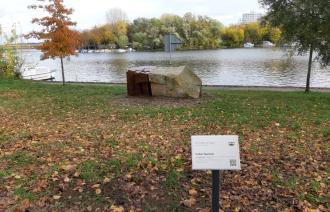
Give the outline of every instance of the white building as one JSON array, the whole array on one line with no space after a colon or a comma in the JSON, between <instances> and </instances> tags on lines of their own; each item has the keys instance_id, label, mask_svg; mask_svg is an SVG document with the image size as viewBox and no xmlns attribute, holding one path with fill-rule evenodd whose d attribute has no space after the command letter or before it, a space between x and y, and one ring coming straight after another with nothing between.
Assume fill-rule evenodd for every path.
<instances>
[{"instance_id":1,"label":"white building","mask_svg":"<svg viewBox=\"0 0 330 212\"><path fill-rule=\"evenodd\" d=\"M242 22L242 24L246 24L260 21L260 19L261 19L263 15L261 13L251 12L249 13L244 13L242 16L241 24Z\"/></svg>"}]
</instances>

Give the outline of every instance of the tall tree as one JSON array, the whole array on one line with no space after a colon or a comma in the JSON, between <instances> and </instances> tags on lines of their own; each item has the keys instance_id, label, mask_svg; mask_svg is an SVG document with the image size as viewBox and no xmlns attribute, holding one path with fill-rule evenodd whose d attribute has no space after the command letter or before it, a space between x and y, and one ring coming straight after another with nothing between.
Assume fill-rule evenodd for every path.
<instances>
[{"instance_id":1,"label":"tall tree","mask_svg":"<svg viewBox=\"0 0 330 212\"><path fill-rule=\"evenodd\" d=\"M106 19L107 23L113 26L114 26L119 22L123 22L128 23L128 18L126 12L119 8L111 8L106 14Z\"/></svg>"},{"instance_id":2,"label":"tall tree","mask_svg":"<svg viewBox=\"0 0 330 212\"><path fill-rule=\"evenodd\" d=\"M65 86L65 79L64 70L63 59L72 55L76 55L75 51L80 45L80 33L76 31L69 28L76 25L76 23L71 21L69 16L73 13L73 9L67 9L63 4L63 0L37 0L45 4L33 5L28 6L31 9L42 9L46 11L50 15L40 18L35 18L31 21L43 27L40 31L33 31L27 36L43 40L43 43L39 49L44 53L42 59L46 59L50 58L55 59L56 57L60 58L61 63L62 77L62 81Z\"/></svg>"},{"instance_id":3,"label":"tall tree","mask_svg":"<svg viewBox=\"0 0 330 212\"><path fill-rule=\"evenodd\" d=\"M296 43L298 52L301 53L309 52L309 59L305 92L310 92L310 80L313 58L313 54L316 54L316 59L320 61L323 66L330 65L330 0L260 0L260 1L268 11L266 18L272 24L275 26L281 27L283 34L285 40Z\"/></svg>"},{"instance_id":4,"label":"tall tree","mask_svg":"<svg viewBox=\"0 0 330 212\"><path fill-rule=\"evenodd\" d=\"M127 34L128 22L128 18L126 14L122 9L118 8L111 8L106 14L106 20L108 25L110 26L115 42L119 48L124 48L127 46L128 42Z\"/></svg>"}]
</instances>

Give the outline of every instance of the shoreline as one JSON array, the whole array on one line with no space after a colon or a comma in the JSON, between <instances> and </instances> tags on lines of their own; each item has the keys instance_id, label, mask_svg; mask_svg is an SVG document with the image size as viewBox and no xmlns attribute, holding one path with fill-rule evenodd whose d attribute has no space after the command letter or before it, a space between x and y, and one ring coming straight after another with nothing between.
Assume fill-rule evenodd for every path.
<instances>
[{"instance_id":1,"label":"shoreline","mask_svg":"<svg viewBox=\"0 0 330 212\"><path fill-rule=\"evenodd\" d=\"M250 86L230 85L202 85L203 88L212 89L232 90L251 91L275 91L288 92L301 91L305 91L305 87L285 86ZM126 86L126 83L118 83L96 82L71 82L69 81L65 83L67 84L76 85L85 85L106 86ZM330 88L316 87L311 87L310 89L311 91L322 92L330 92ZM58 81L32 81L33 82L49 84L62 84L62 82ZM32 80L25 80L27 81L31 81Z\"/></svg>"}]
</instances>

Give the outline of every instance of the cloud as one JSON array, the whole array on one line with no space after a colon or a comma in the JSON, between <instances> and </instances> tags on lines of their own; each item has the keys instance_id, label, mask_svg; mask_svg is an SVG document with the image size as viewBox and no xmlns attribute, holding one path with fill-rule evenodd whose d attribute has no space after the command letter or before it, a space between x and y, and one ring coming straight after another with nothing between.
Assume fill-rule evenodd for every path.
<instances>
[{"instance_id":1,"label":"cloud","mask_svg":"<svg viewBox=\"0 0 330 212\"><path fill-rule=\"evenodd\" d=\"M187 12L191 12L197 15L207 15L220 21L226 25L233 23L237 23L242 13L252 10L260 10L260 6L258 4L258 0L237 0L233 1L221 0L141 0L96 0L92 1L88 0L65 0L66 7L74 8L75 11L71 18L78 23L77 28L82 29L91 28L96 25L104 24L106 11L115 7L119 7L125 11L131 21L138 17L145 17L150 18L155 17L159 17L164 13L170 13L179 15L183 15ZM37 26L31 24L31 19L42 12L38 12L26 9L28 5L38 3L37 0L2 0L0 7L0 23L7 32L10 31L11 27L14 23L19 24L22 32L26 33L34 29Z\"/></svg>"}]
</instances>

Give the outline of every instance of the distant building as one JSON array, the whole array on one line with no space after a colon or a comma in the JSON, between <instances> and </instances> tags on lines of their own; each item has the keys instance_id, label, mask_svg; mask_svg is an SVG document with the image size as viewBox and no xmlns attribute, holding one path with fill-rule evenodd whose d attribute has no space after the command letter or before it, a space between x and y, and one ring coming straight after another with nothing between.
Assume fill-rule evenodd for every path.
<instances>
[{"instance_id":1,"label":"distant building","mask_svg":"<svg viewBox=\"0 0 330 212\"><path fill-rule=\"evenodd\" d=\"M261 13L251 12L249 13L244 13L242 16L241 22L242 24L246 24L260 21L260 19L261 19L263 15Z\"/></svg>"}]
</instances>

